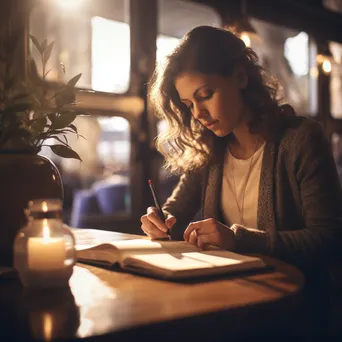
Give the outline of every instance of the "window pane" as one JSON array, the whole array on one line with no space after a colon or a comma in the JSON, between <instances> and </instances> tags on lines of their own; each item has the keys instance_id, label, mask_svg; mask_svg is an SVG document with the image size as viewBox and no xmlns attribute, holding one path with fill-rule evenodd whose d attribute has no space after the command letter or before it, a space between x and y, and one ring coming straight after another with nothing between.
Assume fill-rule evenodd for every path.
<instances>
[{"instance_id":1,"label":"window pane","mask_svg":"<svg viewBox=\"0 0 342 342\"><path fill-rule=\"evenodd\" d=\"M333 133L332 136L331 141L333 154L335 161L339 177L341 185L342 183L342 135L341 135L337 133Z\"/></svg>"},{"instance_id":2,"label":"window pane","mask_svg":"<svg viewBox=\"0 0 342 342\"><path fill-rule=\"evenodd\" d=\"M129 88L130 65L130 32L128 20L128 8L129 0L99 0L95 1L85 0L56 0L43 2L33 10L30 19L30 33L40 41L47 39L56 43L47 67L51 70L46 78L51 81L67 81L78 73L82 73L82 77L78 83L78 87L113 93L125 93ZM32 56L38 61L38 54L36 49L31 45ZM59 63L65 64L65 75ZM41 76L42 68L38 65Z\"/></svg>"},{"instance_id":3,"label":"window pane","mask_svg":"<svg viewBox=\"0 0 342 342\"><path fill-rule=\"evenodd\" d=\"M83 227L86 216L94 214L100 215L127 214L131 212L129 184L130 185L129 171L130 167L130 126L127 120L121 117L102 117L90 116L88 117L77 117L75 124L80 134L87 138L83 138L68 134L67 139L72 148L81 156L82 162L72 159L61 158L52 153L50 147L44 147L40 154L46 156L55 162L61 173L64 187L64 221L75 227ZM47 144L56 144L56 140L50 140Z\"/></svg>"},{"instance_id":4,"label":"window pane","mask_svg":"<svg viewBox=\"0 0 342 342\"><path fill-rule=\"evenodd\" d=\"M197 26L203 25L222 26L221 17L211 8L204 5L187 2L176 0L158 0L158 30L160 34L171 37L180 38L184 35L191 29Z\"/></svg>"},{"instance_id":5,"label":"window pane","mask_svg":"<svg viewBox=\"0 0 342 342\"><path fill-rule=\"evenodd\" d=\"M94 90L109 92L122 93L128 91L130 64L130 32L128 24L110 20L99 17L94 17L91 19L92 29L92 86ZM115 42L115 44L109 44L109 42Z\"/></svg>"},{"instance_id":6,"label":"window pane","mask_svg":"<svg viewBox=\"0 0 342 342\"><path fill-rule=\"evenodd\" d=\"M315 115L317 108L317 72L315 58L316 56L315 47L310 40L307 33L298 31L264 22L256 19L251 19L252 24L262 39L251 39L251 46L257 53L263 66L271 72L279 81L282 87L284 99L292 105L299 114Z\"/></svg>"},{"instance_id":7,"label":"window pane","mask_svg":"<svg viewBox=\"0 0 342 342\"><path fill-rule=\"evenodd\" d=\"M330 84L330 97L331 113L333 117L338 118L342 118L342 44L334 43L336 42L331 42L329 45L331 51L333 55L333 59L331 62L332 67L330 77L331 75Z\"/></svg>"},{"instance_id":8,"label":"window pane","mask_svg":"<svg viewBox=\"0 0 342 342\"><path fill-rule=\"evenodd\" d=\"M172 51L177 45L180 39L178 38L168 36L160 34L159 34L157 38L157 46L156 57L157 63L158 65L162 64L165 58L168 54L172 52Z\"/></svg>"}]
</instances>

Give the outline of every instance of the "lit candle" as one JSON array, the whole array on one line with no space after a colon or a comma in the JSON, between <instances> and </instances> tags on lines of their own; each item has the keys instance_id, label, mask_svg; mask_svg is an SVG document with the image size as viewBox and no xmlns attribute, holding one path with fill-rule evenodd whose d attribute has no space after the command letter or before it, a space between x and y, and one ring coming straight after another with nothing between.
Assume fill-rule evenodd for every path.
<instances>
[{"instance_id":1,"label":"lit candle","mask_svg":"<svg viewBox=\"0 0 342 342\"><path fill-rule=\"evenodd\" d=\"M64 268L65 257L66 257L65 243L63 238L51 238L49 228L47 224L47 218L43 228L43 237L32 237L28 239L28 265L31 270L35 270L39 271L60 269Z\"/></svg>"}]
</instances>

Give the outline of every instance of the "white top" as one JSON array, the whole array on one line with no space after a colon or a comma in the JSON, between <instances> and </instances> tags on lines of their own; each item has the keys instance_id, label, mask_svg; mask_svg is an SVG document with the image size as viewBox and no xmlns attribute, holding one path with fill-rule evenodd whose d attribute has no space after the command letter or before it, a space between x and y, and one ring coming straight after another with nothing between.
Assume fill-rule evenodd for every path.
<instances>
[{"instance_id":1,"label":"white top","mask_svg":"<svg viewBox=\"0 0 342 342\"><path fill-rule=\"evenodd\" d=\"M228 148L224 161L221 198L221 206L223 216L227 225L231 225L235 223L242 224L246 227L257 229L257 214L260 178L263 155L265 144L265 142L255 153L251 158L244 160L233 157ZM243 222L241 222L241 216L240 212L243 202ZM248 179L243 200L243 193L247 178ZM249 167L251 167L249 177L248 176L249 171ZM236 205L238 200L239 207ZM235 181L235 188L234 189L234 179ZM236 188L236 196L235 193L235 189Z\"/></svg>"}]
</instances>

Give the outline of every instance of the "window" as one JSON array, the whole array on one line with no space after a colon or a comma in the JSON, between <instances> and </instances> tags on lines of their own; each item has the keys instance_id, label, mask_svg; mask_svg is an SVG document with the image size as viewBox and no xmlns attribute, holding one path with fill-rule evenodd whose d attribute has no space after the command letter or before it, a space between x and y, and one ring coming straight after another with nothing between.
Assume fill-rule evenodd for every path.
<instances>
[{"instance_id":1,"label":"window","mask_svg":"<svg viewBox=\"0 0 342 342\"><path fill-rule=\"evenodd\" d=\"M46 156L54 161L61 173L64 189L64 221L75 227L83 227L87 215L100 215L127 214L131 213L130 184L130 157L131 153L130 134L130 126L128 121L121 117L106 117L88 116L86 117L79 117L74 121L79 133L87 138L78 138L74 135L67 135L68 141L72 148L80 155L82 162L72 159L61 158L52 153L49 147L44 147L40 154ZM51 139L47 144L56 144L55 140Z\"/></svg>"},{"instance_id":2,"label":"window","mask_svg":"<svg viewBox=\"0 0 342 342\"><path fill-rule=\"evenodd\" d=\"M222 25L220 17L212 8L202 5L175 0L158 0L158 26L157 49L157 63L160 64L168 53L169 54L175 47L181 38L191 29L197 26L203 25L220 26Z\"/></svg>"},{"instance_id":3,"label":"window","mask_svg":"<svg viewBox=\"0 0 342 342\"><path fill-rule=\"evenodd\" d=\"M167 36L162 34L159 34L157 38L157 42L156 61L158 65L162 64L164 59L168 54L172 52L172 51L177 45L179 41L179 39L174 37Z\"/></svg>"},{"instance_id":4,"label":"window","mask_svg":"<svg viewBox=\"0 0 342 342\"><path fill-rule=\"evenodd\" d=\"M317 110L317 71L315 59L316 55L315 48L307 33L296 31L292 29L274 25L252 18L251 22L259 34L263 38L251 40L251 46L256 52L263 66L271 72L278 80L282 88L284 99L292 105L299 114L313 115Z\"/></svg>"},{"instance_id":5,"label":"window","mask_svg":"<svg viewBox=\"0 0 342 342\"><path fill-rule=\"evenodd\" d=\"M49 1L40 1L39 5L33 11L30 18L30 33L40 41L46 39L50 42L55 41L54 49L47 68L51 70L46 79L51 81L65 82L77 74L82 73L82 77L76 86L83 88L112 93L126 93L129 87L130 69L130 30L128 20L128 8L129 0L99 0L95 1L87 0L53 0ZM31 46L33 57L37 57L37 50ZM60 63L65 66L65 75L61 67Z\"/></svg>"},{"instance_id":6,"label":"window","mask_svg":"<svg viewBox=\"0 0 342 342\"><path fill-rule=\"evenodd\" d=\"M197 26L203 25L222 26L221 18L213 9L207 6L178 0L158 0L158 28L159 34L174 37L179 39L187 33L191 29Z\"/></svg>"},{"instance_id":7,"label":"window","mask_svg":"<svg viewBox=\"0 0 342 342\"><path fill-rule=\"evenodd\" d=\"M331 115L335 118L342 119L342 45L334 42L329 42L329 46L333 56L331 63L330 93L330 97Z\"/></svg>"}]
</instances>

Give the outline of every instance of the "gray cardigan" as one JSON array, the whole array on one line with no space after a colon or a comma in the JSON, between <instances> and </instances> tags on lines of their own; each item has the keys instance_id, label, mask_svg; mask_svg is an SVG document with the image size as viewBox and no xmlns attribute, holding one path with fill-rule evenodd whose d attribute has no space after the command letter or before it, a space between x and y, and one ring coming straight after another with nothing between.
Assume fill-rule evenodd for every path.
<instances>
[{"instance_id":1,"label":"gray cardigan","mask_svg":"<svg viewBox=\"0 0 342 342\"><path fill-rule=\"evenodd\" d=\"M319 124L307 118L295 116L283 117L277 137L266 142L263 158L259 191L257 218L258 225L255 229L239 226L236 232L237 252L258 253L274 256L303 268L314 266L323 263L334 254L340 253L342 225L341 211L342 205L340 184L330 146ZM201 219L214 218L223 223L220 207L220 199L223 164L223 155L219 157L220 162L207 167L205 171L186 174L182 176L179 183L163 207L164 212L174 215L177 219L177 223L173 229L171 234L174 239L182 239L184 230L201 207Z\"/></svg>"}]
</instances>

